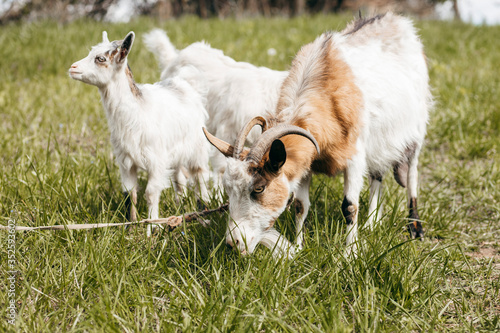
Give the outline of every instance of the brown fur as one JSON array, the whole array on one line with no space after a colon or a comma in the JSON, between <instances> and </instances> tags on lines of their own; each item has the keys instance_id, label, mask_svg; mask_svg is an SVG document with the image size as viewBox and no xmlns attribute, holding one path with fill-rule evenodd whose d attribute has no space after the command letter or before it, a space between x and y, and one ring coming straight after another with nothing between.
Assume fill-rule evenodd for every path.
<instances>
[{"instance_id":1,"label":"brown fur","mask_svg":"<svg viewBox=\"0 0 500 333\"><path fill-rule=\"evenodd\" d=\"M118 53L118 49L113 49L115 50L110 51L112 50L106 52L105 55L109 60L109 62L112 62L114 58Z\"/></svg>"},{"instance_id":2,"label":"brown fur","mask_svg":"<svg viewBox=\"0 0 500 333\"><path fill-rule=\"evenodd\" d=\"M140 89L137 86L134 80L133 75L129 66L127 64L126 73L129 83L130 88L132 93L135 97L140 98L142 97L142 93Z\"/></svg>"},{"instance_id":3,"label":"brown fur","mask_svg":"<svg viewBox=\"0 0 500 333\"><path fill-rule=\"evenodd\" d=\"M289 76L285 81L279 103L277 117L268 121L270 127L288 121L292 124L308 130L318 141L322 153L318 156L315 148L309 139L295 135L290 135L280 138L285 146L287 157L285 164L277 173L268 167L269 151L258 164L251 165L248 171L253 177L253 189L264 185L265 191L261 193L252 193L254 200L269 211L277 211L287 199L289 193L280 176L283 172L289 180L298 178L310 170L331 175L345 169L348 159L356 152L355 145L359 130L359 112L362 105L362 95L355 83L351 70L333 47L329 36L325 36L319 47L320 52L318 57L318 45L310 44L302 49L294 62ZM289 107L297 107L291 115ZM316 63L296 63L301 61L311 61ZM357 208L353 207L356 212L351 212L355 219ZM293 89L286 90L287 85L291 85ZM298 205L298 211L303 210L302 205ZM298 101L306 101L301 105L297 105ZM301 68L308 68L301 73Z\"/></svg>"},{"instance_id":4,"label":"brown fur","mask_svg":"<svg viewBox=\"0 0 500 333\"><path fill-rule=\"evenodd\" d=\"M260 187L265 187L265 191L258 193L253 193L251 194L254 200L255 200L264 208L269 211L275 211L279 210L283 206L283 202L287 202L288 197L289 193L284 185L281 177L274 177L268 172L261 172L261 169L256 169L253 177L254 179L252 185L253 189Z\"/></svg>"},{"instance_id":5,"label":"brown fur","mask_svg":"<svg viewBox=\"0 0 500 333\"><path fill-rule=\"evenodd\" d=\"M285 81L283 87L290 83L289 81L302 79L302 85L312 85L311 89L303 89L303 94L307 94L305 105L300 105L291 123L307 130L315 137L320 146L321 154L317 156L315 149L308 139L292 135L283 137L282 140L285 145L287 154L287 161L283 168L288 180L301 176L305 172L304 167L311 167L314 172L334 175L345 169L347 161L356 151L355 145L359 132L359 112L362 106L362 97L361 92L355 84L353 74L349 67L342 59L338 51L333 47L330 39L326 38L322 46L322 54L317 60L319 68L314 71L314 75L301 78L293 71L297 68L293 65L289 76ZM289 97L282 94L279 103L277 118L274 123L280 122L280 112L287 107ZM313 46L306 46L299 53L297 58L307 59L314 50Z\"/></svg>"}]
</instances>

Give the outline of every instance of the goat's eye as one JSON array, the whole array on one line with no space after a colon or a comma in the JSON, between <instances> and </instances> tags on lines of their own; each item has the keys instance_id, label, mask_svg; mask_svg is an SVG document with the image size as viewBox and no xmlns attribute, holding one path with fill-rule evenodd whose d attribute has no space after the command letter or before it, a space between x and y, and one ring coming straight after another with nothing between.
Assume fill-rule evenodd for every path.
<instances>
[{"instance_id":1,"label":"goat's eye","mask_svg":"<svg viewBox=\"0 0 500 333\"><path fill-rule=\"evenodd\" d=\"M259 187L255 187L253 190L253 192L259 194L257 193L262 193L264 191L265 187L263 186L257 186Z\"/></svg>"},{"instance_id":2,"label":"goat's eye","mask_svg":"<svg viewBox=\"0 0 500 333\"><path fill-rule=\"evenodd\" d=\"M98 62L102 62L101 63L106 61L106 58L102 56L97 56L96 59Z\"/></svg>"}]
</instances>

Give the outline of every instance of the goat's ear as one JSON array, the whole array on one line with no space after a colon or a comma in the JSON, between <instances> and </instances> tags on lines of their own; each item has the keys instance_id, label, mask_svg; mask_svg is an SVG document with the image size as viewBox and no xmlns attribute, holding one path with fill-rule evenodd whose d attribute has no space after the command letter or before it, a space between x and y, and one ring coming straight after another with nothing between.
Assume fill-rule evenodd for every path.
<instances>
[{"instance_id":1,"label":"goat's ear","mask_svg":"<svg viewBox=\"0 0 500 333\"><path fill-rule=\"evenodd\" d=\"M108 43L110 42L108 38L107 33L108 32L104 31L102 33L103 42Z\"/></svg>"},{"instance_id":2,"label":"goat's ear","mask_svg":"<svg viewBox=\"0 0 500 333\"><path fill-rule=\"evenodd\" d=\"M234 147L228 143L214 136L210 133L204 128L203 127L203 131L208 141L216 148L225 156L228 157L233 157Z\"/></svg>"},{"instance_id":3,"label":"goat's ear","mask_svg":"<svg viewBox=\"0 0 500 333\"><path fill-rule=\"evenodd\" d=\"M284 145L282 141L278 139L274 140L271 146L269 153L269 161L265 164L268 164L270 170L274 172L277 172L284 164L286 160L286 150Z\"/></svg>"},{"instance_id":4,"label":"goat's ear","mask_svg":"<svg viewBox=\"0 0 500 333\"><path fill-rule=\"evenodd\" d=\"M132 47L135 37L135 36L134 32L129 32L125 38L124 39L120 47L119 52L119 56L117 60L119 62L123 62L128 55Z\"/></svg>"}]
</instances>

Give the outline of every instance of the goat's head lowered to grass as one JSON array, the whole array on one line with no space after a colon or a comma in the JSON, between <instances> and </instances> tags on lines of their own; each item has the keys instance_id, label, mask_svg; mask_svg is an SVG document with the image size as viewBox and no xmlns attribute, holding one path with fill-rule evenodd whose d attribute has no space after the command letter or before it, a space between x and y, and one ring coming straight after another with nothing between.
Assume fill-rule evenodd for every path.
<instances>
[{"instance_id":1,"label":"goat's head lowered to grass","mask_svg":"<svg viewBox=\"0 0 500 333\"><path fill-rule=\"evenodd\" d=\"M106 31L103 31L103 41L92 48L88 56L72 65L69 71L71 78L96 86L100 88L106 85L113 80L114 76L118 73L125 73L130 72L127 65L127 57L132 47L135 37L134 32L129 32L123 41L117 41L109 42Z\"/></svg>"},{"instance_id":2,"label":"goat's head lowered to grass","mask_svg":"<svg viewBox=\"0 0 500 333\"><path fill-rule=\"evenodd\" d=\"M280 138L284 136L293 134L305 137L313 143L319 154L319 147L314 137L307 131L297 126L289 125L278 125L268 129L264 118L256 117L250 121L240 133L234 146L213 136L204 129L207 139L223 154L228 157L227 166L223 178L223 185L229 197L229 210L231 219L228 224L226 234L226 243L238 250L243 254L252 253L257 245L262 242L266 245L266 238L275 238L267 243L273 246L276 242L276 232L273 227L275 221L285 209L290 195L290 182L282 171L282 167L285 163L287 156L285 147ZM246 137L252 128L258 124L262 127L263 133L251 149L244 149Z\"/></svg>"}]
</instances>

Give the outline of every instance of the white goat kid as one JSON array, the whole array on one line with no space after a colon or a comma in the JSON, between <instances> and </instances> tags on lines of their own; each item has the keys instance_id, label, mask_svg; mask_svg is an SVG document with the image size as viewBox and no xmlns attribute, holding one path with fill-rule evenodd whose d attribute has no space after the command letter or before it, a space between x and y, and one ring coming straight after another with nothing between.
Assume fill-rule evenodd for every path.
<instances>
[{"instance_id":1,"label":"white goat kid","mask_svg":"<svg viewBox=\"0 0 500 333\"><path fill-rule=\"evenodd\" d=\"M411 237L423 237L423 230L417 214L417 170L418 158L424 139L432 98L428 83L428 74L422 45L410 20L390 13L374 18L356 20L340 33L326 33L301 49L293 61L290 73L283 85L276 113L266 118L254 118L243 131L234 147L204 131L209 140L229 159L223 179L224 186L229 196L229 210L231 218L226 233L226 242L243 253L251 253L259 242L275 249L274 254L292 254L296 249L273 228L274 222L284 210L292 192L296 198L297 247L303 246L302 226L310 205L308 191L312 171L332 176L344 171L344 198L341 208L347 224L347 252L357 254L357 227L359 196L364 182L364 176L368 174L371 184L370 225L374 219L380 202L382 177L391 167L399 184L408 187L410 218L408 227ZM244 136L257 123L265 130L249 152L243 148Z\"/></svg>"},{"instance_id":2,"label":"white goat kid","mask_svg":"<svg viewBox=\"0 0 500 333\"><path fill-rule=\"evenodd\" d=\"M187 69L178 76L153 84L136 84L126 60L133 44L135 36L133 32L128 33L123 41L108 41L107 32L103 32L103 41L92 48L88 56L72 65L69 71L69 77L98 87L106 114L115 156L120 169L123 189L131 200L129 220L136 220L135 205L137 201L137 170L145 170L148 174L148 181L145 193L148 205L148 216L152 219L159 218L159 202L161 191L171 186L172 182L178 175L182 176L182 168L186 168L196 178L203 200L209 199L206 184L208 173L209 146L201 130L208 115L204 107L203 97L182 76L191 77L196 69ZM148 225L147 234L151 236L151 225Z\"/></svg>"},{"instance_id":3,"label":"white goat kid","mask_svg":"<svg viewBox=\"0 0 500 333\"><path fill-rule=\"evenodd\" d=\"M144 36L145 45L157 58L162 72L161 79L165 79L174 75L185 66L195 66L200 72L200 78L203 77L207 81L208 89L206 106L209 116L207 127L209 131L225 141L232 142L236 139L238 132L248 121L257 116L274 112L278 101L280 88L288 72L272 70L264 67L258 67L245 62L237 62L231 58L224 55L222 51L215 49L202 42L193 43L182 50L178 51L163 30L155 29ZM224 171L226 164L225 158L214 150L210 159L214 173L213 177L216 187ZM260 134L256 128L246 138L248 144L253 145Z\"/></svg>"}]
</instances>

